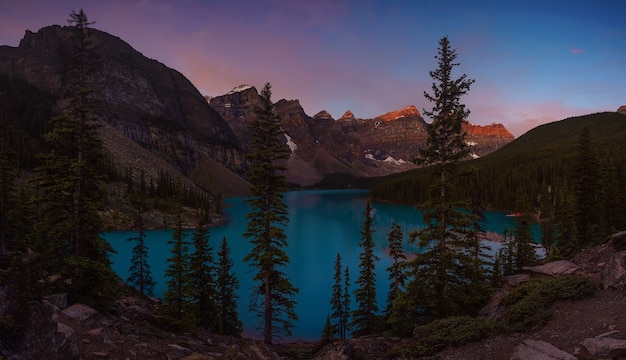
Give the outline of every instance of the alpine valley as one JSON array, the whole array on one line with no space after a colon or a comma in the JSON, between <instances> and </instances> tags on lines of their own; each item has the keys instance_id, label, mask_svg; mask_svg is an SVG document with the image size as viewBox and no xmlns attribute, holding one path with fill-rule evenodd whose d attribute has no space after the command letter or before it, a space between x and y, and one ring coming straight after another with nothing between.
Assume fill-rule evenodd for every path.
<instances>
[{"instance_id":1,"label":"alpine valley","mask_svg":"<svg viewBox=\"0 0 626 360\"><path fill-rule=\"evenodd\" d=\"M226 196L246 195L249 184L244 177L248 166L244 156L249 146L249 135L246 124L254 115L253 108L261 102L257 89L248 85L237 86L227 94L211 98L204 97L192 83L179 72L144 56L121 39L95 29L95 40L99 65L94 86L101 96L98 116L102 125L100 135L116 166L122 169L144 170L146 178L155 178L160 170L175 178L180 176L188 185ZM275 103L285 138L285 145L290 147L293 156L287 161L287 179L296 186L312 186L328 174L341 173L364 177L386 175L405 171L415 167L411 160L427 140L426 123L417 108L411 106L384 114L372 119L359 119L349 110L338 120L323 110L312 116L308 115L297 100L283 100ZM62 106L67 87L67 70L71 47L68 28L54 25L35 32L27 31L18 47L0 46L0 73L23 80L55 98L57 106ZM500 124L481 126L466 122L465 128L473 157L481 157L512 141L514 137Z\"/></svg>"}]
</instances>

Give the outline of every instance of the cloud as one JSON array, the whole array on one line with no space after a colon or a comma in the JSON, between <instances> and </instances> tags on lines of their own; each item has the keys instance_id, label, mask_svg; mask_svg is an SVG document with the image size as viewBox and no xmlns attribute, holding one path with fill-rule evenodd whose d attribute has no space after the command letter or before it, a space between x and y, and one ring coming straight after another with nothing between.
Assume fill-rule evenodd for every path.
<instances>
[{"instance_id":1,"label":"cloud","mask_svg":"<svg viewBox=\"0 0 626 360\"><path fill-rule=\"evenodd\" d=\"M569 49L572 54L576 54L585 53L586 51L586 50L576 47L572 46L568 46Z\"/></svg>"}]
</instances>

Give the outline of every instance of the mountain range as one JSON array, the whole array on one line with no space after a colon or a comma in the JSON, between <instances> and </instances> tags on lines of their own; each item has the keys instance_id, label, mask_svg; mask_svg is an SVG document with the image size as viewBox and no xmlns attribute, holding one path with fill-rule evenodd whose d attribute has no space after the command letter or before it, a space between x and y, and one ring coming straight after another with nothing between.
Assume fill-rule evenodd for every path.
<instances>
[{"instance_id":1,"label":"mountain range","mask_svg":"<svg viewBox=\"0 0 626 360\"><path fill-rule=\"evenodd\" d=\"M244 177L248 166L245 156L250 139L246 124L254 117L253 107L261 102L257 89L246 85L238 86L226 94L208 99L181 73L143 55L121 39L99 30L94 30L98 68L93 87L100 95L102 104L97 114L102 124L101 135L104 143L119 168L143 169L147 177L155 177L158 171L165 170L173 176L181 175L189 185L227 196L245 195L249 185ZM313 185L328 174L344 173L356 176L377 176L401 172L415 167L411 161L425 143L427 123L415 106L389 112L371 119L359 119L349 110L340 119L333 119L329 113L323 110L312 116L307 115L298 100L281 100L275 103L276 112L280 116L286 144L293 153L287 164L287 179L295 185ZM27 31L17 47L0 46L0 73L22 79L62 100L67 90L67 68L72 47L68 27L52 25L35 32ZM473 157L485 156L515 139L502 124L479 126L466 122L464 126Z\"/></svg>"}]
</instances>

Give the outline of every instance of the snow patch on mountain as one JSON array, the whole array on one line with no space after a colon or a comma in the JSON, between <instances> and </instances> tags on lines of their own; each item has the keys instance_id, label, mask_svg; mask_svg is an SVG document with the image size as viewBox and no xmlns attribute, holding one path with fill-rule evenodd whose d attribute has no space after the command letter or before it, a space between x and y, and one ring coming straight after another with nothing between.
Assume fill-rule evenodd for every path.
<instances>
[{"instance_id":1,"label":"snow patch on mountain","mask_svg":"<svg viewBox=\"0 0 626 360\"><path fill-rule=\"evenodd\" d=\"M379 161L396 165L402 165L407 163L407 162L401 159L396 159L391 156L389 156L385 159L383 160L379 160L374 157L375 156L370 153L366 153L368 154L365 154L365 157L370 160Z\"/></svg>"},{"instance_id":2,"label":"snow patch on mountain","mask_svg":"<svg viewBox=\"0 0 626 360\"><path fill-rule=\"evenodd\" d=\"M252 86L244 84L236 87L227 94L230 95L235 93L244 91L248 89L252 88Z\"/></svg>"},{"instance_id":3,"label":"snow patch on mountain","mask_svg":"<svg viewBox=\"0 0 626 360\"><path fill-rule=\"evenodd\" d=\"M285 134L284 135L287 141L286 143L290 149L293 155L298 147L297 145L292 139L289 135Z\"/></svg>"}]
</instances>

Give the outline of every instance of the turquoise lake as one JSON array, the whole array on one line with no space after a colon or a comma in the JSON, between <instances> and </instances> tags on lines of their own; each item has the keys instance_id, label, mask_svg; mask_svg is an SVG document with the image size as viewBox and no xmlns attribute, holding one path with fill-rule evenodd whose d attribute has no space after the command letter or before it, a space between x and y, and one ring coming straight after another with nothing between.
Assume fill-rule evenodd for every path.
<instances>
[{"instance_id":1,"label":"turquoise lake","mask_svg":"<svg viewBox=\"0 0 626 360\"><path fill-rule=\"evenodd\" d=\"M286 250L291 261L285 271L294 286L301 290L296 297L297 305L296 309L299 319L293 329L293 338L287 340L319 340L327 316L330 312L330 301L336 255L341 254L343 267L348 266L352 283L357 279L360 233L367 192L355 190L334 190L330 191L302 191L288 192L284 199L289 208L289 225L286 230L289 246ZM243 198L227 198L225 202L224 211L227 221L225 225L211 228L209 241L215 252L224 236L228 239L235 271L240 283L238 305L239 315L244 325L244 336L257 337L261 332L256 330L255 315L249 309L253 271L243 259L252 247L243 234L247 226L246 215L249 209ZM376 253L380 260L376 263L378 307L384 309L389 285L386 269L391 263L386 251L387 236L394 220L402 227L406 242L409 232L424 227L421 215L412 206L373 202L373 224ZM162 297L165 287L164 274L170 252L167 242L171 237L172 230L153 230L147 232L146 238L153 279L158 283L154 289L156 297ZM127 279L133 243L126 240L136 235L135 231L115 231L102 234L118 252L111 256L114 271L123 279ZM491 212L486 212L488 236L492 241L485 241L495 251L505 229L515 228L515 218L507 217L505 212ZM406 248L409 252L418 250L407 243ZM540 232L536 226L532 229L536 238Z\"/></svg>"}]
</instances>

